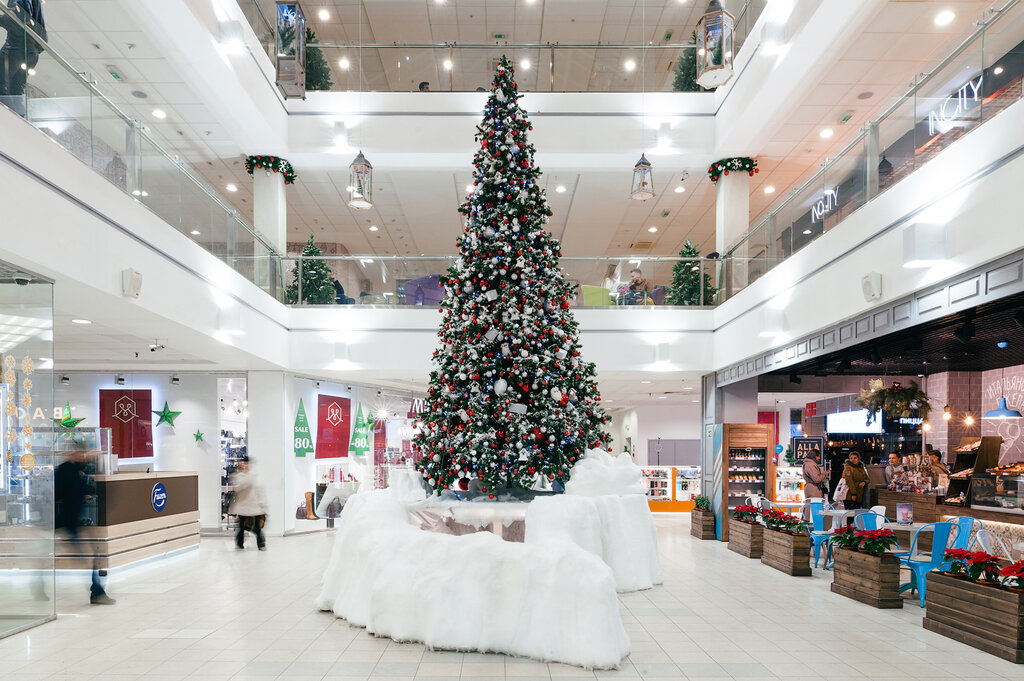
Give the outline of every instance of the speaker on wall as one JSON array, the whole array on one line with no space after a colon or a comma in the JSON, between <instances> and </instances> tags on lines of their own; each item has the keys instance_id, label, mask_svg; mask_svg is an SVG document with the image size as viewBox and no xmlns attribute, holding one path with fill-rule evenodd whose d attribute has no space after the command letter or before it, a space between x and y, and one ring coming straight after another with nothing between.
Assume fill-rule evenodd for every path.
<instances>
[{"instance_id":1,"label":"speaker on wall","mask_svg":"<svg viewBox=\"0 0 1024 681\"><path fill-rule=\"evenodd\" d=\"M142 283L142 274L131 268L122 270L122 292L125 297L139 298L141 293Z\"/></svg>"},{"instance_id":2,"label":"speaker on wall","mask_svg":"<svg viewBox=\"0 0 1024 681\"><path fill-rule=\"evenodd\" d=\"M862 279L862 290L864 297L867 302L871 302L881 299L882 295L882 274L875 272L865 275Z\"/></svg>"}]
</instances>

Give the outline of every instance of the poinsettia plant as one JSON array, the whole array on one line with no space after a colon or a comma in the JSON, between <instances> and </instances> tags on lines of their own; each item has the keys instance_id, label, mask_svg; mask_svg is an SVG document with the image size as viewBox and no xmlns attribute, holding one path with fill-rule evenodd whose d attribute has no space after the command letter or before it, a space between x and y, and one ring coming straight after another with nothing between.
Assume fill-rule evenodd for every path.
<instances>
[{"instance_id":1,"label":"poinsettia plant","mask_svg":"<svg viewBox=\"0 0 1024 681\"><path fill-rule=\"evenodd\" d=\"M860 539L862 549L871 555L876 556L880 556L897 543L896 533L888 529L879 529L877 530L868 530L856 532L854 535Z\"/></svg>"},{"instance_id":2,"label":"poinsettia plant","mask_svg":"<svg viewBox=\"0 0 1024 681\"><path fill-rule=\"evenodd\" d=\"M294 184L297 178L297 176L291 164L286 160L282 158L270 155L250 155L246 158L245 165L248 173L252 175L257 167L269 172L280 173L283 175L285 184Z\"/></svg>"},{"instance_id":3,"label":"poinsettia plant","mask_svg":"<svg viewBox=\"0 0 1024 681\"><path fill-rule=\"evenodd\" d=\"M965 571L967 559L971 557L974 552L962 549L949 548L945 551L944 555L949 564L948 572L951 574L959 574Z\"/></svg>"},{"instance_id":4,"label":"poinsettia plant","mask_svg":"<svg viewBox=\"0 0 1024 681\"><path fill-rule=\"evenodd\" d=\"M746 172L751 176L759 172L757 165L757 161L749 157L732 157L719 160L710 165L708 171L708 175L712 182L716 182L723 175L728 175L732 172Z\"/></svg>"},{"instance_id":5,"label":"poinsettia plant","mask_svg":"<svg viewBox=\"0 0 1024 681\"><path fill-rule=\"evenodd\" d=\"M850 548L855 549L859 546L861 539L853 526L845 525L835 529L833 534L830 538L831 542L838 545L843 548Z\"/></svg>"},{"instance_id":6,"label":"poinsettia plant","mask_svg":"<svg viewBox=\"0 0 1024 681\"><path fill-rule=\"evenodd\" d=\"M973 581L977 581L981 580L989 582L997 581L1000 571L998 556L993 555L983 551L974 552L966 561L966 570L968 578Z\"/></svg>"},{"instance_id":7,"label":"poinsettia plant","mask_svg":"<svg viewBox=\"0 0 1024 681\"><path fill-rule=\"evenodd\" d=\"M762 512L762 518L766 526L771 529L784 529L788 515L779 509L767 509Z\"/></svg>"},{"instance_id":8,"label":"poinsettia plant","mask_svg":"<svg viewBox=\"0 0 1024 681\"><path fill-rule=\"evenodd\" d=\"M807 531L809 524L805 519L797 515L786 515L785 524L787 530L795 534L799 533L803 533Z\"/></svg>"},{"instance_id":9,"label":"poinsettia plant","mask_svg":"<svg viewBox=\"0 0 1024 681\"><path fill-rule=\"evenodd\" d=\"M910 417L912 411L916 410L922 419L927 419L931 408L928 401L928 396L923 392L915 381L910 381L908 385L904 386L899 382L893 382L887 387L881 379L874 379L869 382L869 389L862 389L855 400L857 404L867 410L867 424L871 424L879 411L884 411L892 417Z\"/></svg>"},{"instance_id":10,"label":"poinsettia plant","mask_svg":"<svg viewBox=\"0 0 1024 681\"><path fill-rule=\"evenodd\" d=\"M732 516L736 519L745 522L751 523L755 522L761 511L759 507L751 505L739 505L732 510Z\"/></svg>"},{"instance_id":11,"label":"poinsettia plant","mask_svg":"<svg viewBox=\"0 0 1024 681\"><path fill-rule=\"evenodd\" d=\"M1024 559L1011 564L1005 567L1000 571L1001 581L1001 585L1008 588L1015 588L1019 589L1024 588Z\"/></svg>"}]
</instances>

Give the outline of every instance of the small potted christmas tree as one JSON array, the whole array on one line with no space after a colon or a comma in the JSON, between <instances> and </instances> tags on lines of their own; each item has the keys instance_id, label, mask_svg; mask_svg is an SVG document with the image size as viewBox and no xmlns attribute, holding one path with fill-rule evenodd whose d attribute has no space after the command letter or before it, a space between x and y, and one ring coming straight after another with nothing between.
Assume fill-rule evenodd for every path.
<instances>
[{"instance_id":1,"label":"small potted christmas tree","mask_svg":"<svg viewBox=\"0 0 1024 681\"><path fill-rule=\"evenodd\" d=\"M679 254L680 258L685 258L673 266L672 282L669 288L666 302L672 305L689 306L708 305L712 304L716 290L713 285L711 275L703 271L703 262L692 259L701 257L697 247L688 238Z\"/></svg>"},{"instance_id":2,"label":"small potted christmas tree","mask_svg":"<svg viewBox=\"0 0 1024 681\"><path fill-rule=\"evenodd\" d=\"M334 285L334 280L327 262L323 260L305 259L297 262L292 270L292 282L286 287L286 302L290 304L300 303L299 296L300 262L301 264L301 302L308 304L332 304L336 302L336 293ZM315 246L312 234L303 248L302 256L321 256L321 250Z\"/></svg>"}]
</instances>

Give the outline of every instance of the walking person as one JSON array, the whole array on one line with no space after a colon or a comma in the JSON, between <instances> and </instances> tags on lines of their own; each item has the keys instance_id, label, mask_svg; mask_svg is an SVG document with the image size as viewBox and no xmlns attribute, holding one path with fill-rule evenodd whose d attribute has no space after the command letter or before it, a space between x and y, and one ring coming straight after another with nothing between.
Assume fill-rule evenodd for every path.
<instances>
[{"instance_id":1,"label":"walking person","mask_svg":"<svg viewBox=\"0 0 1024 681\"><path fill-rule=\"evenodd\" d=\"M843 509L849 510L863 508L866 500L867 486L869 479L867 471L861 460L858 452L851 452L844 466L843 477L847 484L848 490Z\"/></svg>"},{"instance_id":2,"label":"walking person","mask_svg":"<svg viewBox=\"0 0 1024 681\"><path fill-rule=\"evenodd\" d=\"M250 461L246 458L240 461L236 470L232 475L229 482L233 496L229 509L229 513L238 516L239 528L236 537L236 547L244 550L244 540L246 530L252 531L256 537L257 547L260 551L265 550L265 538L262 531L262 524L265 520L266 506L262 488L255 473L250 470Z\"/></svg>"},{"instance_id":3,"label":"walking person","mask_svg":"<svg viewBox=\"0 0 1024 681\"><path fill-rule=\"evenodd\" d=\"M84 547L86 551L75 550L78 554L91 559L93 564L90 592L90 603L95 604L114 604L116 601L107 595L100 579L101 576L91 542L81 542L80 533L82 516L86 495L95 494L95 490L88 478L85 469L90 453L86 442L73 442L73 449L69 451L67 459L54 470L54 497L56 506L55 529L63 529L72 545L76 547Z\"/></svg>"}]
</instances>

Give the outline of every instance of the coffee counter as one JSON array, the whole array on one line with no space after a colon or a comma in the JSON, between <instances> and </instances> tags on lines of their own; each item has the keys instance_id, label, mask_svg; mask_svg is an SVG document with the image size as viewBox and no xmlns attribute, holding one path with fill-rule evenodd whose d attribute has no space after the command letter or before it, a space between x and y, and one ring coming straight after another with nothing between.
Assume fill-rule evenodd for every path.
<instances>
[{"instance_id":1,"label":"coffee counter","mask_svg":"<svg viewBox=\"0 0 1024 681\"><path fill-rule=\"evenodd\" d=\"M151 473L128 473L95 476L96 502L91 518L94 525L81 528L79 544L58 540L56 561L58 569L91 567L93 556L98 568L112 568L199 544L198 474L194 472L176 472L164 471Z\"/></svg>"},{"instance_id":2,"label":"coffee counter","mask_svg":"<svg viewBox=\"0 0 1024 681\"><path fill-rule=\"evenodd\" d=\"M925 494L906 492L897 492L882 488L876 490L878 504L886 507L885 515L892 520L897 520L896 504L913 504L913 522L929 523L938 521L940 515L947 514L960 510L955 507L942 505L943 496L932 494Z\"/></svg>"}]
</instances>

